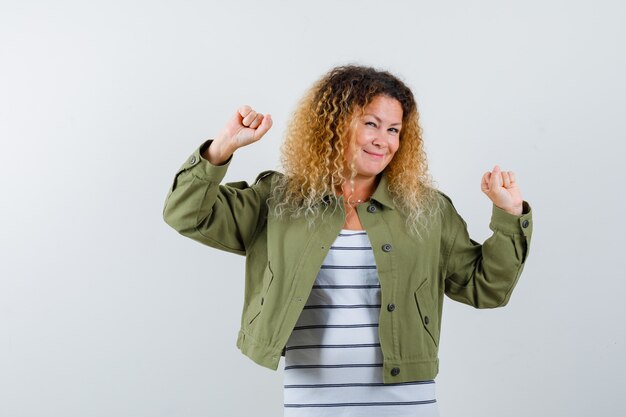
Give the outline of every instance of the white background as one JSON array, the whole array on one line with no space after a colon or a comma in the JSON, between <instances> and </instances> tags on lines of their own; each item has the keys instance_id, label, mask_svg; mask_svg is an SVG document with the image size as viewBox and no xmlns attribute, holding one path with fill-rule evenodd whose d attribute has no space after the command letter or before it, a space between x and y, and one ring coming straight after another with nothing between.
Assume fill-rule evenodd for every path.
<instances>
[{"instance_id":1,"label":"white background","mask_svg":"<svg viewBox=\"0 0 626 417\"><path fill-rule=\"evenodd\" d=\"M273 115L275 126L262 141L236 154L226 180L252 180L260 170L278 168L279 149L287 120L303 92L333 65L359 63L393 71L413 89L420 109L431 171L441 190L451 196L476 241L488 238L491 203L480 191L480 177L496 164L516 173L523 195L533 208L534 232L529 261L507 308L481 311L445 300L437 394L442 417L569 416L621 416L626 412L623 400L626 344L623 261L626 100L626 7L622 1L327 1L16 1L0 0L0 417L282 416L282 373L260 368L235 348L243 291L243 258L214 250L180 236L161 220L162 205L176 170L202 141L216 134L238 105L249 104Z\"/></svg>"}]
</instances>

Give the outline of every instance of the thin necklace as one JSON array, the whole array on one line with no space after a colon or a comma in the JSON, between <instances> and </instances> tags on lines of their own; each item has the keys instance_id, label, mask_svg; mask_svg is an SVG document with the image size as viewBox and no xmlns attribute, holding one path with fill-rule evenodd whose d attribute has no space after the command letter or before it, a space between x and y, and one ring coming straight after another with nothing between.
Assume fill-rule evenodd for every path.
<instances>
[{"instance_id":1,"label":"thin necklace","mask_svg":"<svg viewBox=\"0 0 626 417\"><path fill-rule=\"evenodd\" d=\"M368 199L364 199L366 200L359 199L351 201L347 201L347 205L348 204L352 206L353 205L357 205L369 201L369 197Z\"/></svg>"}]
</instances>

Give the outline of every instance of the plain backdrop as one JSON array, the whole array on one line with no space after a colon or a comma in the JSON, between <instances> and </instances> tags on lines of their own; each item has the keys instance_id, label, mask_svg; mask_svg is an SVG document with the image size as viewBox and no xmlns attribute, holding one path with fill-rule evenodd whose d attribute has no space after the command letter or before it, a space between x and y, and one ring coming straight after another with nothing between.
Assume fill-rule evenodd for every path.
<instances>
[{"instance_id":1,"label":"plain backdrop","mask_svg":"<svg viewBox=\"0 0 626 417\"><path fill-rule=\"evenodd\" d=\"M279 150L287 121L301 96L329 67L355 62L394 72L413 89L419 106L431 172L441 190L450 195L476 241L488 238L491 203L480 190L481 176L496 164L515 172L523 195L533 208L534 234L527 265L507 308L482 311L445 299L437 394L441 417L624 416L623 387L626 365L623 251L626 107L626 7L622 1L537 0L523 1L250 1L0 1L0 417L282 416L282 372L260 368L235 348L243 297L243 258L211 249L178 235L162 221L163 203L176 171L200 143L216 134L237 107L245 103L274 116L274 127L262 141L236 153L226 180L253 180L260 170L279 168Z\"/></svg>"}]
</instances>

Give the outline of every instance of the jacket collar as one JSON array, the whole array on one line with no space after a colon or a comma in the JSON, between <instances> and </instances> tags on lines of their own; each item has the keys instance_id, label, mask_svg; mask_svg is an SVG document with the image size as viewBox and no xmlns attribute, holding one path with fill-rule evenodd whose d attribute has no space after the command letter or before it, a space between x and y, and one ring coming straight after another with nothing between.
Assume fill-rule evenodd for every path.
<instances>
[{"instance_id":1,"label":"jacket collar","mask_svg":"<svg viewBox=\"0 0 626 417\"><path fill-rule=\"evenodd\" d=\"M395 204L393 203L393 199L389 190L388 180L385 170L381 175L378 185L375 191L371 197L371 199L390 209L395 209Z\"/></svg>"}]
</instances>

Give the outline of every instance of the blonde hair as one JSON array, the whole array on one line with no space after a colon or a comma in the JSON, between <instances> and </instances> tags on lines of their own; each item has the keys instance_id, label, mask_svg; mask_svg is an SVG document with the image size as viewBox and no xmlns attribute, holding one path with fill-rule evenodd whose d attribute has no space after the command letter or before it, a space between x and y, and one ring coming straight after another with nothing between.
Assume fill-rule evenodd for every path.
<instances>
[{"instance_id":1,"label":"blonde hair","mask_svg":"<svg viewBox=\"0 0 626 417\"><path fill-rule=\"evenodd\" d=\"M288 214L295 218L305 216L313 223L330 205L321 203L326 196L337 197L342 185L352 179L356 174L352 163L348 164L352 176L345 178L345 148L354 142L351 125L366 107L376 96L383 95L398 100L404 110L398 150L385 170L388 181L388 190L396 207L406 215L407 228L421 237L420 230L428 230L429 221L439 209L441 199L428 170L417 108L412 92L404 83L390 73L372 68L351 65L333 68L312 86L300 101L291 118L281 150L281 157L284 173L276 185L272 198L275 216L283 216ZM332 206L336 210L339 201L335 198Z\"/></svg>"}]
</instances>

